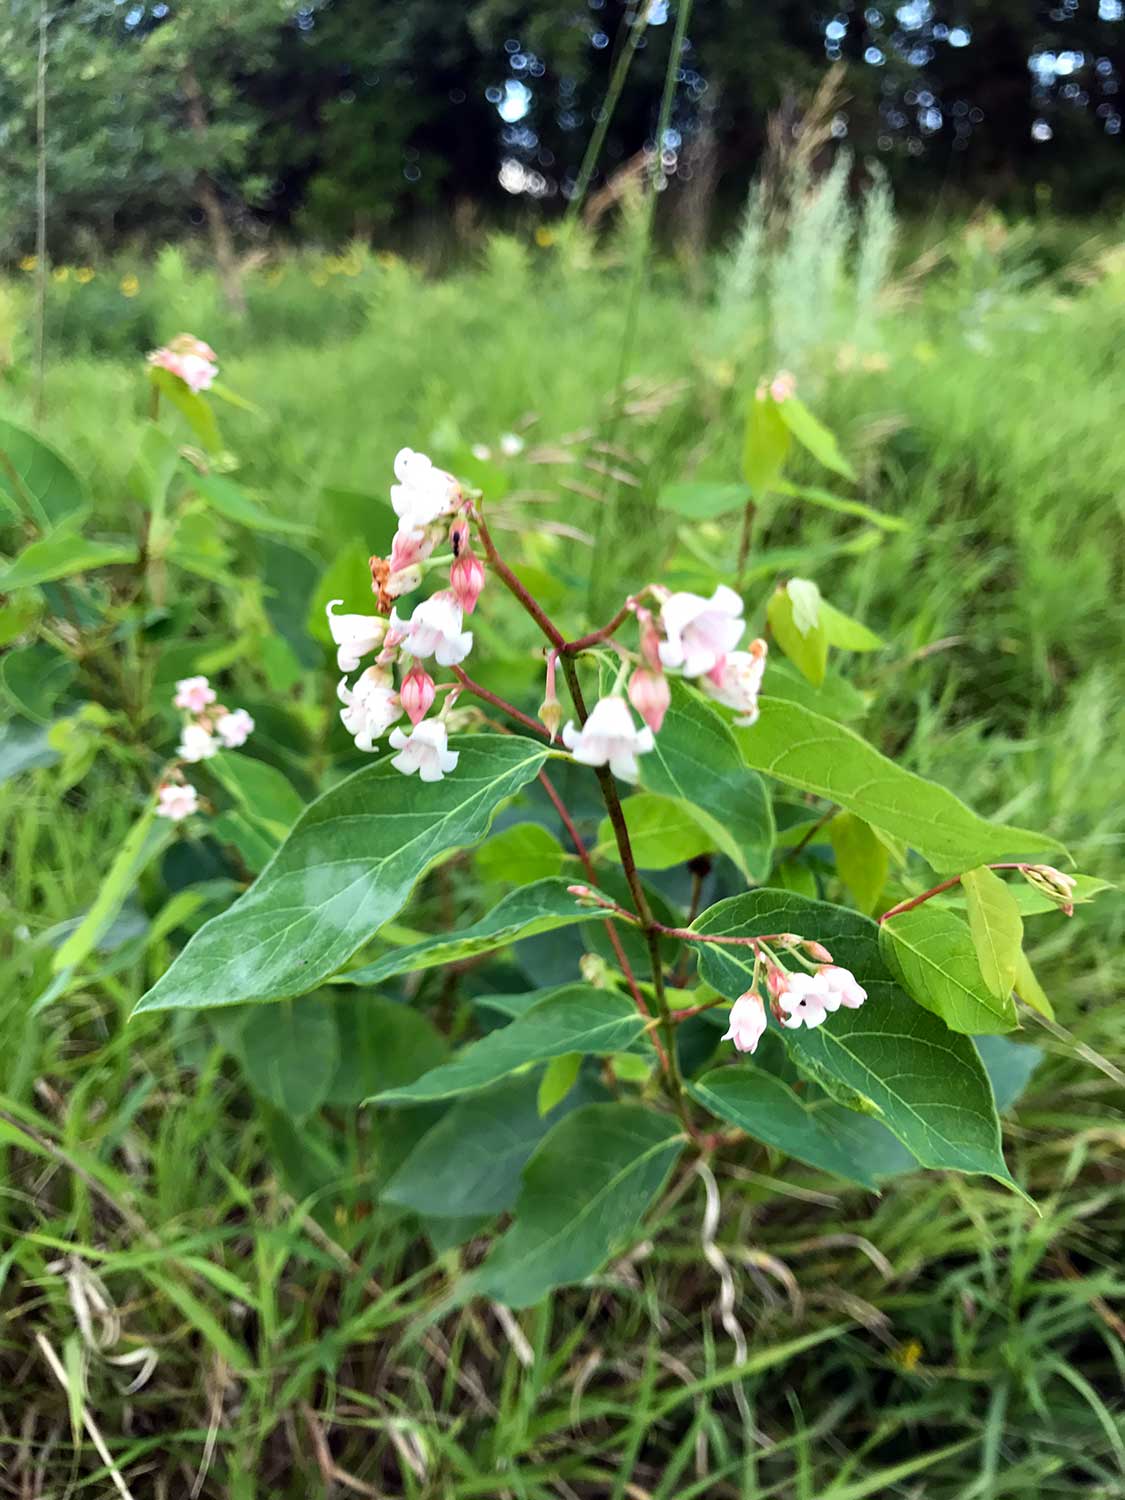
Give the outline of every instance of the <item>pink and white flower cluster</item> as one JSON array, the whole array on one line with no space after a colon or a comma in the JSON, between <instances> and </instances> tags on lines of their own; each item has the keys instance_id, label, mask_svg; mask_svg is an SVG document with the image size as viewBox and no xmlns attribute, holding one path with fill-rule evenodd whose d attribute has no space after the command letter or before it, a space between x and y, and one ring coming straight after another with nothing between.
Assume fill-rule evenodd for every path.
<instances>
[{"instance_id":1,"label":"pink and white flower cluster","mask_svg":"<svg viewBox=\"0 0 1125 1500\"><path fill-rule=\"evenodd\" d=\"M176 754L180 763L196 763L211 758L221 749L236 749L244 745L256 726L253 718L245 708L230 710L216 702L217 695L206 676L199 675L177 680L172 705L186 714ZM183 780L182 770L176 765L169 778L157 788L157 815L178 822L197 810L200 804L197 790Z\"/></svg>"},{"instance_id":2,"label":"pink and white flower cluster","mask_svg":"<svg viewBox=\"0 0 1125 1500\"><path fill-rule=\"evenodd\" d=\"M149 353L147 362L155 368L164 369L184 382L190 391L195 394L210 389L218 373L217 355L209 345L192 335L184 333L179 335L167 344Z\"/></svg>"},{"instance_id":3,"label":"pink and white flower cluster","mask_svg":"<svg viewBox=\"0 0 1125 1500\"><path fill-rule=\"evenodd\" d=\"M830 953L819 943L786 933L778 943L804 966L803 970L789 970L764 942L759 951L767 958L766 985L770 998L770 1009L778 1023L787 1029L814 1028L822 1024L828 1015L842 1008L859 1009L867 998L867 992L848 969L832 963ZM756 966L754 983L730 1008L728 1029L722 1039L731 1040L739 1052L754 1053L767 1028L766 1005L758 989ZM803 954L822 961L814 965Z\"/></svg>"},{"instance_id":4,"label":"pink and white flower cluster","mask_svg":"<svg viewBox=\"0 0 1125 1500\"><path fill-rule=\"evenodd\" d=\"M389 558L371 559L373 587L381 613L337 613L338 599L327 604L328 623L337 651L341 720L359 749L370 753L389 731L391 747L399 752L390 762L405 775L417 772L422 781L437 781L457 767L458 752L449 750L446 714L457 693L454 684L437 685L423 663L432 660L439 667L459 667L473 648L473 631L464 629L464 616L473 612L485 584L484 567L472 551L461 488L453 476L435 467L426 455L403 448L393 463L396 479L389 492L398 523ZM448 587L419 602L408 616L399 614L396 599L420 586L425 566L446 531L452 548ZM449 691L442 714L427 717L439 691ZM376 658L350 685L347 677L371 654ZM408 733L395 725L405 714L412 727Z\"/></svg>"}]
</instances>

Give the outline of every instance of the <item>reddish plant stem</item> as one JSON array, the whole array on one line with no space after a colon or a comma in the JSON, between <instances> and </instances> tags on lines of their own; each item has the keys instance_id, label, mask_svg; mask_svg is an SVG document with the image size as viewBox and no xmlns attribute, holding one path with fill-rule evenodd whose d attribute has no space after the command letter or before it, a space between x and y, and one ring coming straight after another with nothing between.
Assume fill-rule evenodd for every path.
<instances>
[{"instance_id":1,"label":"reddish plant stem","mask_svg":"<svg viewBox=\"0 0 1125 1500\"><path fill-rule=\"evenodd\" d=\"M501 580L525 610L534 620L555 648L561 651L567 646L564 637L514 573L499 555L486 522L478 510L474 508L472 513L478 530L478 534L490 564Z\"/></svg>"},{"instance_id":2,"label":"reddish plant stem","mask_svg":"<svg viewBox=\"0 0 1125 1500\"><path fill-rule=\"evenodd\" d=\"M957 874L916 896L896 905L881 915L878 920L880 926L891 918L914 908L960 883L963 875ZM1023 870L1027 867L1026 862L996 862L985 867L994 870Z\"/></svg>"},{"instance_id":3,"label":"reddish plant stem","mask_svg":"<svg viewBox=\"0 0 1125 1500\"><path fill-rule=\"evenodd\" d=\"M678 1024L713 1008L718 1005L727 1003L726 996L718 996L714 999L696 1006L676 1010L672 1012L674 1024Z\"/></svg>"},{"instance_id":4,"label":"reddish plant stem","mask_svg":"<svg viewBox=\"0 0 1125 1500\"><path fill-rule=\"evenodd\" d=\"M497 708L523 726L539 736L550 740L551 737L546 727L486 688L476 682L458 665L453 665L451 670L463 688L468 692Z\"/></svg>"},{"instance_id":5,"label":"reddish plant stem","mask_svg":"<svg viewBox=\"0 0 1125 1500\"><path fill-rule=\"evenodd\" d=\"M597 630L564 644L561 649L568 655L572 656L607 639L620 627L629 616L635 601L630 597L608 624Z\"/></svg>"},{"instance_id":6,"label":"reddish plant stem","mask_svg":"<svg viewBox=\"0 0 1125 1500\"><path fill-rule=\"evenodd\" d=\"M796 858L822 829L840 812L840 807L832 807L818 818L816 822L808 829L798 843L781 859L780 863L785 863Z\"/></svg>"}]
</instances>

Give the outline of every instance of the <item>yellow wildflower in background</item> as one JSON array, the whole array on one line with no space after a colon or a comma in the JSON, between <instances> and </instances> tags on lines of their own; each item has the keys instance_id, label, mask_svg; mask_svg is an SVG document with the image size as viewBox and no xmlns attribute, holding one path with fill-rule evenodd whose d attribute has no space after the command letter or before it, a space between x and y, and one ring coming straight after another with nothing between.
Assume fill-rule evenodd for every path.
<instances>
[{"instance_id":1,"label":"yellow wildflower in background","mask_svg":"<svg viewBox=\"0 0 1125 1500\"><path fill-rule=\"evenodd\" d=\"M65 266L60 266L55 268L52 274L54 281L61 283L66 282L69 278L69 268Z\"/></svg>"},{"instance_id":2,"label":"yellow wildflower in background","mask_svg":"<svg viewBox=\"0 0 1125 1500\"><path fill-rule=\"evenodd\" d=\"M544 224L536 228L534 236L537 245L544 248L548 248L554 244L555 238L553 231Z\"/></svg>"},{"instance_id":3,"label":"yellow wildflower in background","mask_svg":"<svg viewBox=\"0 0 1125 1500\"><path fill-rule=\"evenodd\" d=\"M912 1339L900 1346L892 1355L894 1362L906 1373L912 1372L918 1367L924 1351L921 1343L916 1339Z\"/></svg>"},{"instance_id":4,"label":"yellow wildflower in background","mask_svg":"<svg viewBox=\"0 0 1125 1500\"><path fill-rule=\"evenodd\" d=\"M134 275L130 274L121 279L120 285L120 289L123 295L129 298L135 297L138 293L140 288L139 279Z\"/></svg>"},{"instance_id":5,"label":"yellow wildflower in background","mask_svg":"<svg viewBox=\"0 0 1125 1500\"><path fill-rule=\"evenodd\" d=\"M91 282L95 276L94 270L88 266L84 266L77 269L75 273L75 279L80 285L85 285Z\"/></svg>"},{"instance_id":6,"label":"yellow wildflower in background","mask_svg":"<svg viewBox=\"0 0 1125 1500\"><path fill-rule=\"evenodd\" d=\"M385 250L378 252L376 259L381 266L388 268L395 266L399 263L399 257L393 252Z\"/></svg>"},{"instance_id":7,"label":"yellow wildflower in background","mask_svg":"<svg viewBox=\"0 0 1125 1500\"><path fill-rule=\"evenodd\" d=\"M313 270L310 274L310 280L314 286L322 287L328 284L329 277L327 272L319 268Z\"/></svg>"},{"instance_id":8,"label":"yellow wildflower in background","mask_svg":"<svg viewBox=\"0 0 1125 1500\"><path fill-rule=\"evenodd\" d=\"M279 266L270 269L266 274L265 280L269 286L276 286L280 284L284 277L284 269Z\"/></svg>"},{"instance_id":9,"label":"yellow wildflower in background","mask_svg":"<svg viewBox=\"0 0 1125 1500\"><path fill-rule=\"evenodd\" d=\"M37 267L37 257L34 255L27 255L20 260L19 265L20 269L26 272L33 272Z\"/></svg>"}]
</instances>

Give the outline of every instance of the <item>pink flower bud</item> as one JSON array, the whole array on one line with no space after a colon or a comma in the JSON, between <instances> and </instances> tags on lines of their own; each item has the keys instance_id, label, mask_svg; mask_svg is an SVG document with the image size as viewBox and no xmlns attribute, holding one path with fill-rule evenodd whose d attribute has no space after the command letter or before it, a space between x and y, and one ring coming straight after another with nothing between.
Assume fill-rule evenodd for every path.
<instances>
[{"instance_id":1,"label":"pink flower bud","mask_svg":"<svg viewBox=\"0 0 1125 1500\"><path fill-rule=\"evenodd\" d=\"M449 530L449 540L455 558L459 557L462 551L468 547L470 535L468 521L461 517L453 521Z\"/></svg>"},{"instance_id":2,"label":"pink flower bud","mask_svg":"<svg viewBox=\"0 0 1125 1500\"><path fill-rule=\"evenodd\" d=\"M663 672L656 672L646 668L638 668L633 673L628 686L628 696L631 703L651 730L655 733L660 731L671 700L670 687Z\"/></svg>"},{"instance_id":3,"label":"pink flower bud","mask_svg":"<svg viewBox=\"0 0 1125 1500\"><path fill-rule=\"evenodd\" d=\"M640 606L636 611L639 629L641 655L648 666L655 672L663 672L663 666L660 656L660 636L651 612Z\"/></svg>"},{"instance_id":4,"label":"pink flower bud","mask_svg":"<svg viewBox=\"0 0 1125 1500\"><path fill-rule=\"evenodd\" d=\"M823 964L832 964L833 960L830 951L822 944L814 940L805 940L804 944L806 951L811 958Z\"/></svg>"},{"instance_id":5,"label":"pink flower bud","mask_svg":"<svg viewBox=\"0 0 1125 1500\"><path fill-rule=\"evenodd\" d=\"M461 605L464 612L468 614L473 612L485 583L485 574L483 565L466 544L455 559L450 569L450 583L453 593Z\"/></svg>"},{"instance_id":6,"label":"pink flower bud","mask_svg":"<svg viewBox=\"0 0 1125 1500\"><path fill-rule=\"evenodd\" d=\"M557 739L563 716L562 706L557 697L556 688L557 652L553 651L547 656L545 697L538 711L538 717L550 734L552 742Z\"/></svg>"},{"instance_id":7,"label":"pink flower bud","mask_svg":"<svg viewBox=\"0 0 1125 1500\"><path fill-rule=\"evenodd\" d=\"M721 1040L732 1040L737 1051L753 1054L767 1026L765 1011L762 999L753 989L738 997L728 1015L728 1029Z\"/></svg>"},{"instance_id":8,"label":"pink flower bud","mask_svg":"<svg viewBox=\"0 0 1125 1500\"><path fill-rule=\"evenodd\" d=\"M436 690L433 678L417 663L403 680L399 692L399 699L402 707L413 724L417 725L425 716L434 700Z\"/></svg>"}]
</instances>

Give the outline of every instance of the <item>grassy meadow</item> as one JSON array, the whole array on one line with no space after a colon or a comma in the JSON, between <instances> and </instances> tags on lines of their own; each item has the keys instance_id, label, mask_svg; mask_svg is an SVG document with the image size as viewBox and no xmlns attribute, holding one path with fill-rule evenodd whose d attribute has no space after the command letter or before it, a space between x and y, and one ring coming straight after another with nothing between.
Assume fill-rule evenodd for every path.
<instances>
[{"instance_id":1,"label":"grassy meadow","mask_svg":"<svg viewBox=\"0 0 1125 1500\"><path fill-rule=\"evenodd\" d=\"M652 1242L587 1285L519 1316L477 1304L439 1315L459 1257L376 1196L397 1146L357 1110L326 1111L334 1143L279 1116L191 1017L129 1013L171 954L170 935L46 1003L52 945L93 898L140 795L132 766L108 750L71 786L53 764L0 783L0 1184L0 1494L173 1497L396 1496L664 1500L1123 1496L1125 1137L1125 1014L1120 1005L1125 904L1111 891L1073 917L1030 920L1031 957L1059 1019L1024 1031L1043 1057L1005 1124L1010 1163L1040 1212L985 1179L914 1173L874 1196L755 1147L678 1186L657 1209ZM729 251L699 266L640 259L629 223L602 245L575 231L494 237L458 264L437 269L361 249L273 256L247 267L248 318L230 319L211 275L175 249L152 260L56 269L49 285L43 433L88 476L107 530L131 524L130 466L146 416L143 351L186 328L216 347L225 383L254 409L222 408L223 437L260 501L314 528L308 547L320 570L381 544L385 497L394 453L405 443L451 459L487 444L479 472L506 547L544 579L563 622L575 624L660 566L668 527L704 555L735 552L729 525L687 522L661 505L667 484L738 478L744 405L759 376L787 366L861 475L855 498L905 524L895 530L781 496L757 514L742 585L757 629L774 579L797 570L887 639L886 650L847 660L854 725L878 745L993 817L1035 823L1068 844L1081 871L1117 879L1125 824L1121 596L1125 486L1120 367L1125 325L1125 257L1120 226L934 225L898 238L885 203L855 223L838 198L771 237L750 219ZM30 422L35 406L28 269L0 281L0 416ZM255 712L271 693L242 620L218 618L202 585L173 604ZM280 697L307 719L331 700L335 676L294 647L304 674ZM532 710L526 656L489 617L485 594L480 637ZM477 890L471 869L462 894L431 876L434 922ZM70 1405L43 1346L84 1379L85 1402ZM713 1237L703 1231L709 1193L723 1205ZM525 442L514 458L497 448L507 432Z\"/></svg>"}]
</instances>

